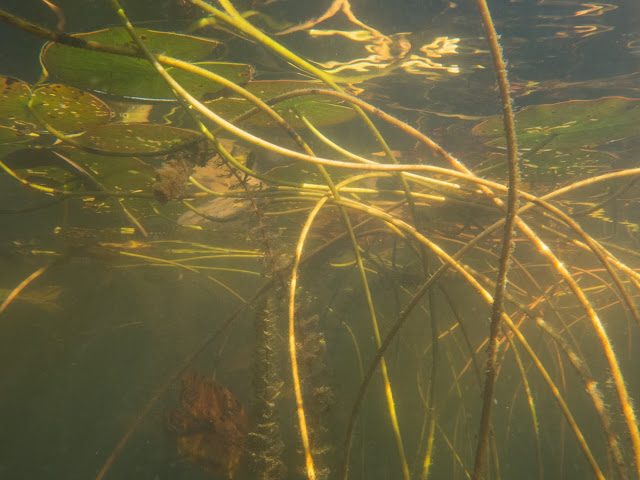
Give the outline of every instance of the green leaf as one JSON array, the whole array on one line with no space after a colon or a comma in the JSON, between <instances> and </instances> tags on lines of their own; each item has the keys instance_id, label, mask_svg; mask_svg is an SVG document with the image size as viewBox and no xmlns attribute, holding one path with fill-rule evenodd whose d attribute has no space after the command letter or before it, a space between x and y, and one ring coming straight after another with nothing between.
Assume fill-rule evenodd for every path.
<instances>
[{"instance_id":1,"label":"green leaf","mask_svg":"<svg viewBox=\"0 0 640 480\"><path fill-rule=\"evenodd\" d=\"M640 100L622 97L605 97L594 100L573 100L565 102L543 105L535 105L524 108L515 114L518 149L521 155L521 169L524 179L530 181L562 181L571 176L597 175L610 168L612 158L609 154L595 149L608 143L634 137L640 136ZM506 145L501 115L497 115L475 126L472 131L473 135L480 137L485 145L504 149ZM476 170L477 174L500 176L506 175L506 164L503 158L493 156L486 161Z\"/></svg>"},{"instance_id":2,"label":"green leaf","mask_svg":"<svg viewBox=\"0 0 640 480\"><path fill-rule=\"evenodd\" d=\"M41 121L46 122L54 128L65 133L79 132L95 126L108 123L114 116L113 110L101 100L90 94L76 88L60 84L51 84L39 88L33 92L30 107Z\"/></svg>"},{"instance_id":3,"label":"green leaf","mask_svg":"<svg viewBox=\"0 0 640 480\"><path fill-rule=\"evenodd\" d=\"M167 70L174 79L193 96L199 99L205 96L211 96L223 90L223 86L215 82L196 74L175 68L168 68ZM224 62L200 62L193 65L214 73L227 79L238 85L243 85L250 81L253 74L252 67L248 64ZM158 87L159 93L155 98L161 98L160 93L167 97L163 90L169 91L161 78L156 74L157 79L162 81L162 85ZM172 99L173 95L169 93Z\"/></svg>"},{"instance_id":4,"label":"green leaf","mask_svg":"<svg viewBox=\"0 0 640 480\"><path fill-rule=\"evenodd\" d=\"M606 97L594 100L574 100L560 103L528 106L515 114L518 147L526 154L526 150L541 149L568 152L580 148L594 148L612 141L638 135L640 122L640 100L622 97ZM485 137L484 144L491 146L503 147L506 145L501 115L497 115L472 128L473 136Z\"/></svg>"},{"instance_id":5,"label":"green leaf","mask_svg":"<svg viewBox=\"0 0 640 480\"><path fill-rule=\"evenodd\" d=\"M299 128L305 125L298 115L304 115L314 126L319 127L341 123L355 117L354 109L334 103L325 96L321 95L307 95L289 99L278 103L272 106L292 127ZM250 82L244 87L250 92L265 101L275 97L295 90L312 88L317 89L322 89L323 85L315 82L303 81L275 80L277 81L256 81ZM252 109L254 105L243 97L230 96L207 102L207 106L227 119L232 119ZM254 115L245 120L244 123L258 126L276 126L272 119L262 112Z\"/></svg>"},{"instance_id":6,"label":"green leaf","mask_svg":"<svg viewBox=\"0 0 640 480\"><path fill-rule=\"evenodd\" d=\"M134 193L148 194L150 198L125 198L116 203L117 197L106 198L97 196L94 200L85 199L84 204L87 208L91 208L94 212L106 214L113 214L121 218L123 214L120 204L126 207L133 216L139 218L153 215L152 187L155 177L155 168L150 164L134 157L108 157L81 151L76 149L67 149L64 153L67 157L90 173L92 177L99 185L88 186L84 188L92 190L104 190L123 194Z\"/></svg>"},{"instance_id":7,"label":"green leaf","mask_svg":"<svg viewBox=\"0 0 640 480\"><path fill-rule=\"evenodd\" d=\"M621 97L605 97L593 100L576 100L552 104L534 105L521 110L515 114L517 141L522 160L521 164L523 176L528 180L561 180L570 176L594 175L610 168L611 158L607 153L593 150L610 142L640 136L640 100ZM495 116L474 127L472 131L473 135L480 137L485 145L502 149L506 146L501 116ZM476 173L501 175L506 173L504 158L492 158L485 162Z\"/></svg>"},{"instance_id":8,"label":"green leaf","mask_svg":"<svg viewBox=\"0 0 640 480\"><path fill-rule=\"evenodd\" d=\"M39 136L33 132L36 128L35 120L29 111L27 106L31 95L31 88L27 83L15 78L0 75L0 144L15 143L24 143L29 142Z\"/></svg>"},{"instance_id":9,"label":"green leaf","mask_svg":"<svg viewBox=\"0 0 640 480\"><path fill-rule=\"evenodd\" d=\"M28 143L32 141L39 136L39 135L22 129L18 127L9 127L0 125L0 145L13 144Z\"/></svg>"},{"instance_id":10,"label":"green leaf","mask_svg":"<svg viewBox=\"0 0 640 480\"><path fill-rule=\"evenodd\" d=\"M92 177L96 180L106 189L110 191L120 191L125 192L142 191L151 194L151 186L155 177L155 170L152 165L133 157L108 157L81 151L76 149L69 149L64 151L64 155L91 173Z\"/></svg>"},{"instance_id":11,"label":"green leaf","mask_svg":"<svg viewBox=\"0 0 640 480\"><path fill-rule=\"evenodd\" d=\"M47 43L41 53L41 61L47 72L63 82L80 88L102 92L110 95L161 100L174 98L171 90L146 59L136 58L70 47L58 44ZM185 35L141 29L135 30L153 53L162 54L190 62L201 61L208 57L220 44L216 41ZM173 68L167 68L168 72L191 93L196 97L214 93L221 89L220 85L196 74ZM196 64L237 83L243 84L250 80L251 69L250 65L221 62L202 62ZM136 48L124 28L112 28L105 30L75 35L81 38L121 47Z\"/></svg>"},{"instance_id":12,"label":"green leaf","mask_svg":"<svg viewBox=\"0 0 640 480\"><path fill-rule=\"evenodd\" d=\"M60 145L50 149L36 148L25 148L8 153L2 157L3 161L21 177L37 184L72 191L77 191L83 189L87 191L99 191L103 190L126 193L133 192L147 192L151 198L152 192L151 188L155 175L155 170L153 166L135 157L119 157L103 156ZM142 204L148 204L148 200L141 199ZM105 201L101 197L100 202Z\"/></svg>"},{"instance_id":13,"label":"green leaf","mask_svg":"<svg viewBox=\"0 0 640 480\"><path fill-rule=\"evenodd\" d=\"M15 121L24 119L28 117L29 113L26 107L31 93L31 88L27 83L15 78L6 76L0 75L0 125L12 126Z\"/></svg>"},{"instance_id":14,"label":"green leaf","mask_svg":"<svg viewBox=\"0 0 640 480\"><path fill-rule=\"evenodd\" d=\"M78 170L68 163L62 158L54 153L54 150L45 148L22 148L8 153L2 157L3 162L10 168L14 170L20 177L30 182L40 185L65 190L77 190L82 184L86 184L86 179L82 176Z\"/></svg>"},{"instance_id":15,"label":"green leaf","mask_svg":"<svg viewBox=\"0 0 640 480\"><path fill-rule=\"evenodd\" d=\"M580 177L593 176L605 173L611 170L612 164L612 158L609 153L590 149L579 149L572 153L558 153L544 152L522 158L520 165L522 180L529 182L563 182L574 177ZM474 173L483 176L489 176L494 179L507 179L507 165L504 155L492 155L474 169Z\"/></svg>"},{"instance_id":16,"label":"green leaf","mask_svg":"<svg viewBox=\"0 0 640 480\"><path fill-rule=\"evenodd\" d=\"M88 130L74 139L81 145L110 152L137 154L164 154L167 150L179 148L190 144L201 139L201 135L194 131L167 126L146 124L129 123L127 124L114 124L99 126Z\"/></svg>"}]
</instances>

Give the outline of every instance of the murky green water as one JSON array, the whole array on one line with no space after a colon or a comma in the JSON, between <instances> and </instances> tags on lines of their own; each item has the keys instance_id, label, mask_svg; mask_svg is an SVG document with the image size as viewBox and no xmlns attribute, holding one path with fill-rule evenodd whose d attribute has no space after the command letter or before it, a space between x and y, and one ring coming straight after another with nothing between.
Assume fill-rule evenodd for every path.
<instances>
[{"instance_id":1,"label":"murky green water","mask_svg":"<svg viewBox=\"0 0 640 480\"><path fill-rule=\"evenodd\" d=\"M501 256L508 181L507 145L494 66L475 2L361 0L309 2L283 0L212 3L208 12L186 0L124 2L122 8L137 30L125 31L111 1L0 2L0 79L0 477L86 479L338 479L513 479L640 478L640 437L638 433L639 249L640 44L637 2L489 2L507 66L518 147L520 212L514 233L493 370L486 356ZM150 50L179 85L170 87L139 50L132 34ZM491 406L488 436L479 434L483 407ZM493 374L495 391L483 395Z\"/></svg>"}]
</instances>

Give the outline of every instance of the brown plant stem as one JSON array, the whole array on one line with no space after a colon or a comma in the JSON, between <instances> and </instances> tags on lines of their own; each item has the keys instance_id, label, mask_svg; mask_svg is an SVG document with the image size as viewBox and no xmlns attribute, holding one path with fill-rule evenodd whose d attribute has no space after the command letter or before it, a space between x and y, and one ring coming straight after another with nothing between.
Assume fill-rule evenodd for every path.
<instances>
[{"instance_id":1,"label":"brown plant stem","mask_svg":"<svg viewBox=\"0 0 640 480\"><path fill-rule=\"evenodd\" d=\"M485 0L476 0L489 45L496 73L503 113L503 120L506 136L508 171L508 184L507 201L501 253L498 272L493 299L489 340L487 351L487 358L485 383L483 395L483 404L477 443L473 476L473 480L480 480L491 426L491 411L496 379L496 374L495 370L500 323L503 312L503 302L511 253L513 249L513 234L517 211L518 201L518 188L519 176L515 127L506 68L493 22Z\"/></svg>"}]
</instances>

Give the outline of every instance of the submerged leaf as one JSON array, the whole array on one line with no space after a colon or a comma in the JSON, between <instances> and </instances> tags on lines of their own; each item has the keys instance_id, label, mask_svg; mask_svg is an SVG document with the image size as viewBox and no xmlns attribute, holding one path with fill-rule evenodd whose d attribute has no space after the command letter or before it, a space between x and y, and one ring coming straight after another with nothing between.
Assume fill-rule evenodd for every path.
<instances>
[{"instance_id":1,"label":"submerged leaf","mask_svg":"<svg viewBox=\"0 0 640 480\"><path fill-rule=\"evenodd\" d=\"M55 154L53 149L37 148L22 148L13 151L3 156L2 160L8 167L12 169L21 177L32 183L43 186L65 190L75 190L83 184L88 187L92 186L82 174L75 168L61 157Z\"/></svg>"},{"instance_id":2,"label":"submerged leaf","mask_svg":"<svg viewBox=\"0 0 640 480\"><path fill-rule=\"evenodd\" d=\"M0 124L0 145L13 144L23 143L27 143L31 141L39 136L38 134L32 133L20 127L15 127L1 126Z\"/></svg>"},{"instance_id":3,"label":"submerged leaf","mask_svg":"<svg viewBox=\"0 0 640 480\"><path fill-rule=\"evenodd\" d=\"M3 125L12 125L16 120L20 120L28 117L28 111L26 107L32 90L28 84L16 78L0 75L0 123Z\"/></svg>"},{"instance_id":4,"label":"submerged leaf","mask_svg":"<svg viewBox=\"0 0 640 480\"><path fill-rule=\"evenodd\" d=\"M0 75L0 144L13 143L23 143L31 140L38 135L31 132L36 128L33 117L27 107L31 93L31 88L27 83L15 78Z\"/></svg>"},{"instance_id":5,"label":"submerged leaf","mask_svg":"<svg viewBox=\"0 0 640 480\"><path fill-rule=\"evenodd\" d=\"M153 99L174 99L171 90L146 59L130 57L70 47L50 42L42 49L41 60L46 70L60 80L77 87L106 93L111 95ZM135 29L152 53L161 54L191 62L197 62L206 59L219 45L217 41L186 35L141 29ZM221 89L219 85L198 75L174 68L167 68L171 75L196 97L214 93ZM250 65L221 62L203 62L198 65L240 84L249 82L251 70ZM113 28L94 32L75 35L85 40L89 40L122 47L136 48L131 39L124 28Z\"/></svg>"},{"instance_id":6,"label":"submerged leaf","mask_svg":"<svg viewBox=\"0 0 640 480\"><path fill-rule=\"evenodd\" d=\"M334 103L325 96L321 95L306 95L289 99L278 103L271 107L279 114L293 127L305 126L299 115L304 115L314 126L319 127L341 123L355 117L355 111L348 107ZM323 89L323 85L316 82L304 81L278 80L274 81L258 81L250 82L244 87L250 92L265 101L286 93L301 89ZM232 119L251 110L255 105L242 97L230 96L208 102L207 105L213 110L228 119ZM246 119L243 123L259 126L275 126L275 122L264 113L260 112Z\"/></svg>"},{"instance_id":7,"label":"submerged leaf","mask_svg":"<svg viewBox=\"0 0 640 480\"><path fill-rule=\"evenodd\" d=\"M153 181L155 170L151 165L140 160L134 157L108 157L81 151L77 149L69 149L64 151L64 155L90 173L92 177L108 190L125 192L140 191L146 191L150 193L150 186Z\"/></svg>"},{"instance_id":8,"label":"submerged leaf","mask_svg":"<svg viewBox=\"0 0 640 480\"><path fill-rule=\"evenodd\" d=\"M72 191L77 190L82 187L90 191L96 191L104 189L112 191L130 192L134 191L151 193L151 186L156 170L150 165L134 157L108 157L90 153L77 149L57 146L53 148L24 148L10 152L1 158L4 163L22 177L36 184Z\"/></svg>"},{"instance_id":9,"label":"submerged leaf","mask_svg":"<svg viewBox=\"0 0 640 480\"><path fill-rule=\"evenodd\" d=\"M190 130L161 125L127 123L129 124L114 124L99 126L91 129L74 139L81 145L110 152L138 154L165 154L169 150L173 150L200 140L201 134Z\"/></svg>"},{"instance_id":10,"label":"submerged leaf","mask_svg":"<svg viewBox=\"0 0 640 480\"><path fill-rule=\"evenodd\" d=\"M33 92L30 106L40 120L49 124L55 129L66 133L79 132L91 127L108 123L114 116L112 109L95 96L76 88L60 84L51 84L39 88Z\"/></svg>"},{"instance_id":11,"label":"submerged leaf","mask_svg":"<svg viewBox=\"0 0 640 480\"><path fill-rule=\"evenodd\" d=\"M553 104L536 105L523 108L515 116L519 149L552 149L566 152L576 148L593 148L612 141L638 135L640 122L640 100L622 97L606 97L594 100L575 100ZM497 115L472 128L473 135L486 138L485 145L505 147L504 131L501 115Z\"/></svg>"},{"instance_id":12,"label":"submerged leaf","mask_svg":"<svg viewBox=\"0 0 640 480\"><path fill-rule=\"evenodd\" d=\"M594 150L611 142L627 139L640 135L640 100L622 97L606 97L594 100L575 100L553 104L536 105L524 108L515 115L518 146L522 160L522 173L531 180L557 180L570 175L592 175L611 167L611 157L607 152ZM501 116L495 116L472 128L473 135L480 137L485 145L502 149L505 147L504 131ZM481 174L506 172L504 159L494 157L485 162L477 173Z\"/></svg>"},{"instance_id":13,"label":"submerged leaf","mask_svg":"<svg viewBox=\"0 0 640 480\"><path fill-rule=\"evenodd\" d=\"M213 380L195 372L187 372L183 378L183 387L179 409L166 412L166 429L176 437L178 451L190 463L199 466L211 474L226 478L232 479L240 466L240 460L244 453L246 438L249 428L248 417L246 411L234 396L226 389Z\"/></svg>"}]
</instances>

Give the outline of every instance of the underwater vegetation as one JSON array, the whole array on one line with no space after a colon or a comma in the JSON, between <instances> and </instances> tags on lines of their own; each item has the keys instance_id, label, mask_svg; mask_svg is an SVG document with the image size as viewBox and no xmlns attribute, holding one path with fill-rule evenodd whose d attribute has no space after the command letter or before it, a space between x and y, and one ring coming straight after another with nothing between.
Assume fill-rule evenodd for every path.
<instances>
[{"instance_id":1,"label":"underwater vegetation","mask_svg":"<svg viewBox=\"0 0 640 480\"><path fill-rule=\"evenodd\" d=\"M463 7L447 2L424 2L446 25L414 32L374 25L375 8L343 0L293 6L291 1L172 0L162 3L162 21L144 11L144 3L107 1L97 27L67 34L67 20L83 8L46 1L39 6L57 23L35 22L1 9L0 20L15 32L41 40L39 79L0 72L0 324L5 331L0 378L9 394L0 405L6 436L2 452L40 452L39 464L12 453L0 460L2 478L45 476L63 478L385 479L640 478L640 436L637 409L640 387L637 349L640 327L640 169L637 165L640 117L637 72L604 72L597 79L541 79L517 54L526 41L493 16L484 0ZM551 51L561 38L578 47L609 31L600 20L616 11L614 4L540 4L541 27L558 29L535 40ZM625 47L637 58L637 46L630 40Z\"/></svg>"}]
</instances>

